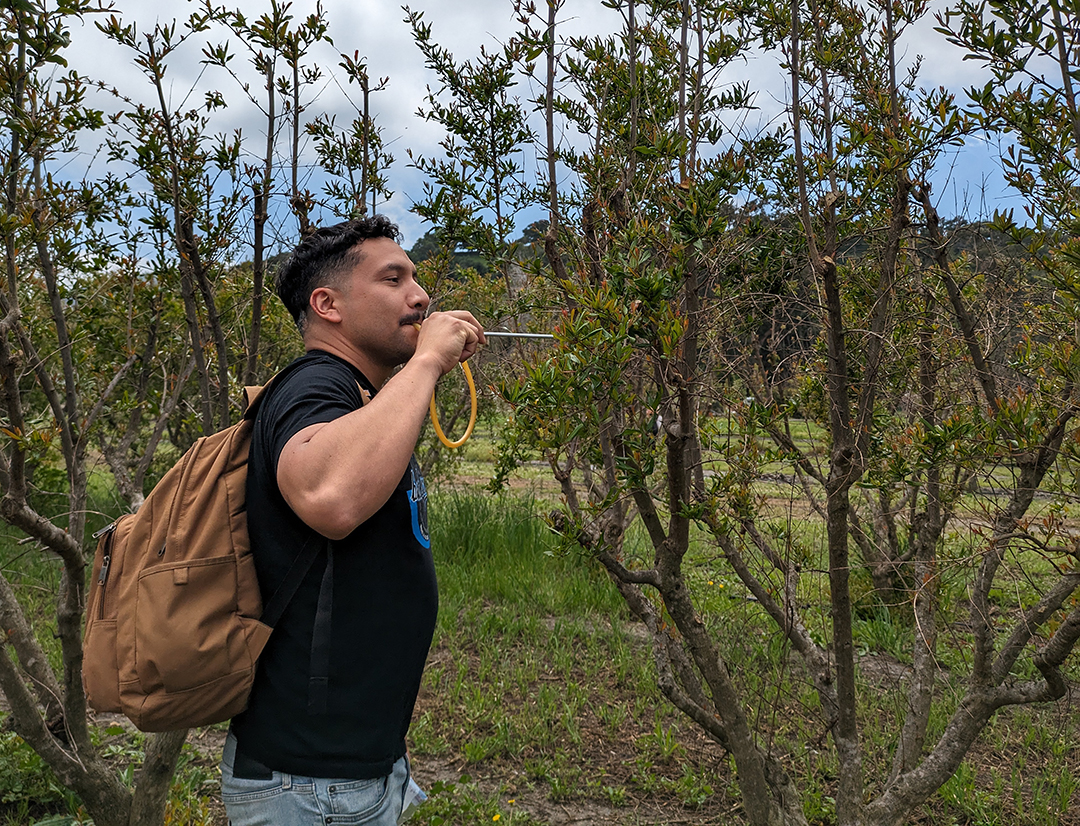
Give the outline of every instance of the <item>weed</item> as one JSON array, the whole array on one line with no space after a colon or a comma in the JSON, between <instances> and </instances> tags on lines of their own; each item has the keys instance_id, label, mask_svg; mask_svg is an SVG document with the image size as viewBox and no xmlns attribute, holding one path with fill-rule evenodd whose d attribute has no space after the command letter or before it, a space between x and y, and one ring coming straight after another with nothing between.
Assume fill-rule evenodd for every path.
<instances>
[{"instance_id":1,"label":"weed","mask_svg":"<svg viewBox=\"0 0 1080 826\"><path fill-rule=\"evenodd\" d=\"M78 818L80 810L80 804L75 794L65 788L40 756L36 753L14 732L0 732L0 812L5 816L18 816L23 824L31 822L33 813L42 814L49 811L60 812L71 818Z\"/></svg>"},{"instance_id":2,"label":"weed","mask_svg":"<svg viewBox=\"0 0 1080 826\"><path fill-rule=\"evenodd\" d=\"M676 737L678 728L673 724L664 728L658 716L653 732L640 738L638 742L638 747L652 756L661 764L668 764L678 755L684 752Z\"/></svg>"},{"instance_id":3,"label":"weed","mask_svg":"<svg viewBox=\"0 0 1080 826\"><path fill-rule=\"evenodd\" d=\"M807 788L803 798L804 813L809 824L813 826L824 826L835 822L835 800L831 795L825 794L822 788L818 787Z\"/></svg>"},{"instance_id":4,"label":"weed","mask_svg":"<svg viewBox=\"0 0 1080 826\"><path fill-rule=\"evenodd\" d=\"M581 769L573 766L567 766L554 773L548 778L551 800L555 802L565 802L581 796L580 787Z\"/></svg>"},{"instance_id":5,"label":"weed","mask_svg":"<svg viewBox=\"0 0 1080 826\"><path fill-rule=\"evenodd\" d=\"M975 769L968 763L963 762L949 781L943 785L939 793L940 797L947 804L948 808L982 826L1005 826L999 802L993 794L979 787L976 782L977 776Z\"/></svg>"},{"instance_id":6,"label":"weed","mask_svg":"<svg viewBox=\"0 0 1080 826\"><path fill-rule=\"evenodd\" d=\"M605 799L614 807L623 807L627 805L627 793L625 788L606 785L601 788L601 792Z\"/></svg>"},{"instance_id":7,"label":"weed","mask_svg":"<svg viewBox=\"0 0 1080 826\"><path fill-rule=\"evenodd\" d=\"M433 721L431 712L424 712L415 718L410 729L410 736L413 754L439 755L447 753L450 747L446 740L438 735Z\"/></svg>"},{"instance_id":8,"label":"weed","mask_svg":"<svg viewBox=\"0 0 1080 826\"><path fill-rule=\"evenodd\" d=\"M409 822L418 826L469 826L476 824L507 826L528 826L535 823L525 812L515 809L512 804L503 802L503 789L493 793L485 792L467 775L463 775L457 783L437 782L428 791L428 798L418 809Z\"/></svg>"},{"instance_id":9,"label":"weed","mask_svg":"<svg viewBox=\"0 0 1080 826\"><path fill-rule=\"evenodd\" d=\"M663 778L656 773L654 763L649 759L643 756L635 760L635 769L631 777L631 783L644 794L651 795L660 791L664 786Z\"/></svg>"},{"instance_id":10,"label":"weed","mask_svg":"<svg viewBox=\"0 0 1080 826\"><path fill-rule=\"evenodd\" d=\"M713 786L705 780L704 776L689 765L684 764L682 768L682 776L674 784L674 790L684 807L690 809L699 809L713 796L714 792Z\"/></svg>"},{"instance_id":11,"label":"weed","mask_svg":"<svg viewBox=\"0 0 1080 826\"><path fill-rule=\"evenodd\" d=\"M472 741L463 744L462 749L465 758L468 763L476 763L481 762L488 757L490 752L486 741Z\"/></svg>"},{"instance_id":12,"label":"weed","mask_svg":"<svg viewBox=\"0 0 1080 826\"><path fill-rule=\"evenodd\" d=\"M199 753L189 744L184 744L170 790L165 815L165 826L181 826L211 822L210 808L207 801L217 796L220 785L220 775L216 766L208 766Z\"/></svg>"},{"instance_id":13,"label":"weed","mask_svg":"<svg viewBox=\"0 0 1080 826\"><path fill-rule=\"evenodd\" d=\"M872 653L886 653L901 661L911 661L911 629L895 619L885 607L875 606L864 615L854 619L852 630L859 654L863 656Z\"/></svg>"},{"instance_id":14,"label":"weed","mask_svg":"<svg viewBox=\"0 0 1080 826\"><path fill-rule=\"evenodd\" d=\"M596 710L598 718L603 725L607 736L613 739L617 738L622 729L627 718L627 712L624 706L618 705L613 705L605 701L601 701Z\"/></svg>"}]
</instances>

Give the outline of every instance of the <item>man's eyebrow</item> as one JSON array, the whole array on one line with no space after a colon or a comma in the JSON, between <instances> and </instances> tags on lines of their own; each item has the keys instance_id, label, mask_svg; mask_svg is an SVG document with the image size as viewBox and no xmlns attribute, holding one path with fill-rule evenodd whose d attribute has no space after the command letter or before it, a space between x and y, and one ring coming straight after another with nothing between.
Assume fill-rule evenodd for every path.
<instances>
[{"instance_id":1,"label":"man's eyebrow","mask_svg":"<svg viewBox=\"0 0 1080 826\"><path fill-rule=\"evenodd\" d=\"M415 265L408 265L398 262L389 262L382 268L382 272L393 272L406 273L415 277L417 273L417 269Z\"/></svg>"}]
</instances>

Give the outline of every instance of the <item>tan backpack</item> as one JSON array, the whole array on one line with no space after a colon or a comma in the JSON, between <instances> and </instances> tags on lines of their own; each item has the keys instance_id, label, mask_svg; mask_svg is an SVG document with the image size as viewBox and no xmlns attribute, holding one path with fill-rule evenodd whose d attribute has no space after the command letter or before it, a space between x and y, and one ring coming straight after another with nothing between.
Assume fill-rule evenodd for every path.
<instances>
[{"instance_id":1,"label":"tan backpack","mask_svg":"<svg viewBox=\"0 0 1080 826\"><path fill-rule=\"evenodd\" d=\"M90 706L100 712L122 712L142 731L178 730L223 721L244 710L251 688L256 662L274 626L323 546L304 548L264 612L247 530L245 499L248 455L255 417L265 387L245 387L246 410L240 422L218 433L199 439L161 479L136 513L125 515L98 533L84 636L83 682Z\"/></svg>"}]
</instances>

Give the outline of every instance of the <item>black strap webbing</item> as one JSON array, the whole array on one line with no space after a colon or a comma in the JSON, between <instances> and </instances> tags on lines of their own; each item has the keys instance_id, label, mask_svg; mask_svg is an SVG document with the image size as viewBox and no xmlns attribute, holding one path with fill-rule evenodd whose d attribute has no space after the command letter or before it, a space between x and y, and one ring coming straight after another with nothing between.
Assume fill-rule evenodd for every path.
<instances>
[{"instance_id":1,"label":"black strap webbing","mask_svg":"<svg viewBox=\"0 0 1080 826\"><path fill-rule=\"evenodd\" d=\"M328 541L326 546L327 560L321 583L313 632L310 665L308 714L317 715L327 713L328 685L331 657L332 609L334 556L332 549L332 543Z\"/></svg>"},{"instance_id":2,"label":"black strap webbing","mask_svg":"<svg viewBox=\"0 0 1080 826\"><path fill-rule=\"evenodd\" d=\"M311 648L308 710L310 714L322 714L326 713L331 652L333 578L333 561L332 544L328 539L324 545L307 541L264 609L261 621L272 628L280 619L321 550L325 547L327 560L320 587Z\"/></svg>"},{"instance_id":3,"label":"black strap webbing","mask_svg":"<svg viewBox=\"0 0 1080 826\"><path fill-rule=\"evenodd\" d=\"M310 665L308 710L310 714L325 714L327 707L331 649L333 580L333 561L332 542L328 539L324 546L311 543L309 538L264 608L261 621L273 628L280 619L321 550L325 546L327 561L320 587L313 633ZM370 402L372 394L358 381L362 406ZM257 403L264 401L267 393L263 391L256 399ZM272 380L280 380L282 372Z\"/></svg>"},{"instance_id":4,"label":"black strap webbing","mask_svg":"<svg viewBox=\"0 0 1080 826\"><path fill-rule=\"evenodd\" d=\"M304 545L285 575L280 584L264 607L260 621L273 628L281 618L290 601L291 601L322 547L319 543L311 543L310 538Z\"/></svg>"}]
</instances>

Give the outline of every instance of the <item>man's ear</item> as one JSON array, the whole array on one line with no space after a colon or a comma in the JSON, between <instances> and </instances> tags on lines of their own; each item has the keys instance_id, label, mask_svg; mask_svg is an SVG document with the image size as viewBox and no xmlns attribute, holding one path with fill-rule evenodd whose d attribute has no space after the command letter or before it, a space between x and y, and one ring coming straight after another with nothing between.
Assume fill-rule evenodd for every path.
<instances>
[{"instance_id":1,"label":"man's ear","mask_svg":"<svg viewBox=\"0 0 1080 826\"><path fill-rule=\"evenodd\" d=\"M338 323L342 320L340 310L337 303L338 293L332 287L320 286L313 290L309 300L310 311L315 317L331 323Z\"/></svg>"}]
</instances>

